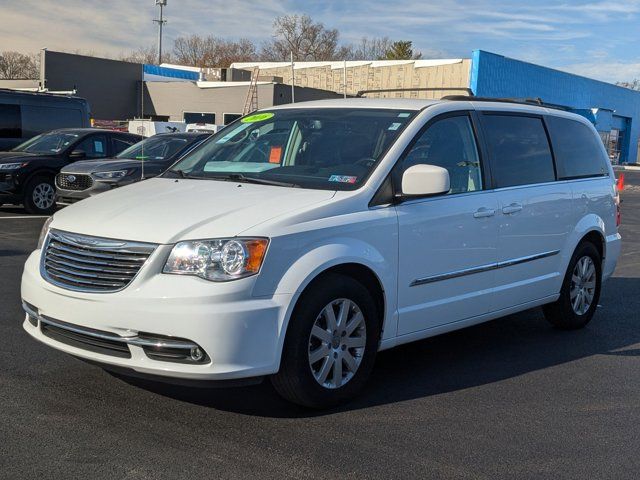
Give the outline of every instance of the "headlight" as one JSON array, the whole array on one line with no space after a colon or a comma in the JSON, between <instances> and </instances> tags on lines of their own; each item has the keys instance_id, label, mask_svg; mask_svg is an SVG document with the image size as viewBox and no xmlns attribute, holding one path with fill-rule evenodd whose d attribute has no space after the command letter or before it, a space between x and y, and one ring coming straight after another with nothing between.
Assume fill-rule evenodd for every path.
<instances>
[{"instance_id":1,"label":"headlight","mask_svg":"<svg viewBox=\"0 0 640 480\"><path fill-rule=\"evenodd\" d=\"M128 170L121 170L119 171L112 171L98 172L94 172L93 175L99 178L108 179L116 179L124 177L128 174Z\"/></svg>"},{"instance_id":2,"label":"headlight","mask_svg":"<svg viewBox=\"0 0 640 480\"><path fill-rule=\"evenodd\" d=\"M53 220L53 216L50 216L45 222L41 230L40 235L38 240L37 249L41 249L43 245L51 223Z\"/></svg>"},{"instance_id":3,"label":"headlight","mask_svg":"<svg viewBox=\"0 0 640 480\"><path fill-rule=\"evenodd\" d=\"M25 165L27 164L23 162L19 163L10 163L0 164L0 170L15 170L20 168Z\"/></svg>"},{"instance_id":4,"label":"headlight","mask_svg":"<svg viewBox=\"0 0 640 480\"><path fill-rule=\"evenodd\" d=\"M234 238L230 239L217 239L179 242L174 247L163 269L163 273L192 275L213 281L228 281L246 277L258 273L263 261L269 241L264 238Z\"/></svg>"}]
</instances>

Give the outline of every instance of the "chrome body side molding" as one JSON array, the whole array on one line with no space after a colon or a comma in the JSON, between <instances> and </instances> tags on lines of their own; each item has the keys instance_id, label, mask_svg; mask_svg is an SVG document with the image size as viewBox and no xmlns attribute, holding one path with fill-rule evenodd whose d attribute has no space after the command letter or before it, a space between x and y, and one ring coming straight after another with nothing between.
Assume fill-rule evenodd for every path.
<instances>
[{"instance_id":1,"label":"chrome body side molding","mask_svg":"<svg viewBox=\"0 0 640 480\"><path fill-rule=\"evenodd\" d=\"M559 250L555 250L523 257L521 257L491 264L483 265L466 269L421 278L413 280L410 284L411 287L437 282L460 277L508 267L528 262L545 258L556 255L561 252Z\"/></svg>"}]
</instances>

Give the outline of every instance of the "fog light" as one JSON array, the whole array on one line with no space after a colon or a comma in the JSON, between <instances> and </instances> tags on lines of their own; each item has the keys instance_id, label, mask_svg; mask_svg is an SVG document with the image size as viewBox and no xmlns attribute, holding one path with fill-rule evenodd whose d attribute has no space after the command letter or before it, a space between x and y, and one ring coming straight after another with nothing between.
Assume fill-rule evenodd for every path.
<instances>
[{"instance_id":1,"label":"fog light","mask_svg":"<svg viewBox=\"0 0 640 480\"><path fill-rule=\"evenodd\" d=\"M204 352L198 347L192 347L190 351L190 355L192 360L196 362L197 362L201 361L204 357Z\"/></svg>"}]
</instances>

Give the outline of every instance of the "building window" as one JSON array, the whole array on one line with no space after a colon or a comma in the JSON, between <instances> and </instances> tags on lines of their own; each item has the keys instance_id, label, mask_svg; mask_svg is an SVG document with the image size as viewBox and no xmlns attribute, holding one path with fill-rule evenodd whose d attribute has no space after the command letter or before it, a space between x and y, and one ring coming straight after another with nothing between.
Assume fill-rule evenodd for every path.
<instances>
[{"instance_id":1,"label":"building window","mask_svg":"<svg viewBox=\"0 0 640 480\"><path fill-rule=\"evenodd\" d=\"M184 122L188 124L194 123L207 124L215 124L215 117L216 117L215 113L205 112L184 112L183 117Z\"/></svg>"},{"instance_id":2,"label":"building window","mask_svg":"<svg viewBox=\"0 0 640 480\"><path fill-rule=\"evenodd\" d=\"M223 125L227 125L233 122L239 118L242 117L242 114L234 113L223 113Z\"/></svg>"}]
</instances>

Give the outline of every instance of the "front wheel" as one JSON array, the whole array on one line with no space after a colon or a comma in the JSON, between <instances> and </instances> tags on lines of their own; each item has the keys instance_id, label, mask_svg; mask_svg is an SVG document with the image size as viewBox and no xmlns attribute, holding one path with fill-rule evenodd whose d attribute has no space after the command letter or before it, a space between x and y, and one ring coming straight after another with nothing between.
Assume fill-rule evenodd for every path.
<instances>
[{"instance_id":1,"label":"front wheel","mask_svg":"<svg viewBox=\"0 0 640 480\"><path fill-rule=\"evenodd\" d=\"M291 318L283 351L280 371L272 377L272 383L279 394L289 401L311 408L327 408L349 400L362 389L372 370L379 340L381 315L371 294L362 284L350 277L328 273L309 287L301 297Z\"/></svg>"},{"instance_id":2,"label":"front wheel","mask_svg":"<svg viewBox=\"0 0 640 480\"><path fill-rule=\"evenodd\" d=\"M584 242L578 246L569 264L563 283L559 299L555 302L544 307L544 313L547 320L558 328L568 330L581 328L588 324L595 313L600 296L602 277L601 257L596 247L591 242Z\"/></svg>"},{"instance_id":3,"label":"front wheel","mask_svg":"<svg viewBox=\"0 0 640 480\"><path fill-rule=\"evenodd\" d=\"M23 204L25 209L28 213L35 214L50 215L55 209L55 199L56 191L52 178L41 176L36 176L28 182L25 188L25 192Z\"/></svg>"}]
</instances>

